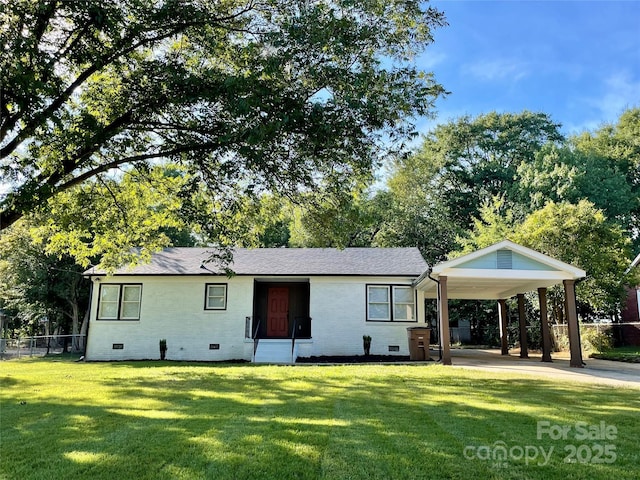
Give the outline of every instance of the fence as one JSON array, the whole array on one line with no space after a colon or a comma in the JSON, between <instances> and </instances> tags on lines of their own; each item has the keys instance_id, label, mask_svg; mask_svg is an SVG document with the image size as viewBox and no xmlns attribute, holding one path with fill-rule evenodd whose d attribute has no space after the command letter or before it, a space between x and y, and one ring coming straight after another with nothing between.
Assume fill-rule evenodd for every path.
<instances>
[{"instance_id":1,"label":"fence","mask_svg":"<svg viewBox=\"0 0 640 480\"><path fill-rule=\"evenodd\" d=\"M21 337L14 339L0 339L0 358L5 359L18 358L26 356L32 357L66 353L83 353L85 345L85 335L76 334L78 335L49 335L25 337Z\"/></svg>"},{"instance_id":2,"label":"fence","mask_svg":"<svg viewBox=\"0 0 640 480\"><path fill-rule=\"evenodd\" d=\"M590 324L581 322L580 327L582 333L590 329L594 329L599 333L603 333L610 332L614 340L615 346L640 346L640 323L596 323ZM556 338L568 337L568 328L566 324L564 325L552 325Z\"/></svg>"}]
</instances>

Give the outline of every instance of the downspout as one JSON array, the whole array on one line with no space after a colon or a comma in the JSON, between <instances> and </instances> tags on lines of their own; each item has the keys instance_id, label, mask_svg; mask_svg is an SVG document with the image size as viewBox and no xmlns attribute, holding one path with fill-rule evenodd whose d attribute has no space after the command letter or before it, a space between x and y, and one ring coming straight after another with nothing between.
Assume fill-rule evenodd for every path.
<instances>
[{"instance_id":1,"label":"downspout","mask_svg":"<svg viewBox=\"0 0 640 480\"><path fill-rule=\"evenodd\" d=\"M430 280L434 281L437 285L436 309L437 317L437 326L439 345L439 361L442 362L442 338L440 326L440 281L431 276L432 270L431 266L427 271L427 276Z\"/></svg>"}]
</instances>

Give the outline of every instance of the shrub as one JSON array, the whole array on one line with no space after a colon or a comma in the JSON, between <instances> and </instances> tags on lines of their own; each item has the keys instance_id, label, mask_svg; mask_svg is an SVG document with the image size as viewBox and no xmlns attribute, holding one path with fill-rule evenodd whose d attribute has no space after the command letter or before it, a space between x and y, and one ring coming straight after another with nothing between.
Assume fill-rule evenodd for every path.
<instances>
[{"instance_id":1,"label":"shrub","mask_svg":"<svg viewBox=\"0 0 640 480\"><path fill-rule=\"evenodd\" d=\"M612 334L610 329L600 331L596 328L583 328L581 334L581 339L584 349L591 352L597 352L599 353L606 352L612 349L614 343Z\"/></svg>"}]
</instances>

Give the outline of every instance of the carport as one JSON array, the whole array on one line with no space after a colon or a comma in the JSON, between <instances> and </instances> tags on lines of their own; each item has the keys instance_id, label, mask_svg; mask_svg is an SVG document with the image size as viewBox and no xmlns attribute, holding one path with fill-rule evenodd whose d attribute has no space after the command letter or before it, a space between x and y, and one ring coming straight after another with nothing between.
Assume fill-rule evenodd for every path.
<instances>
[{"instance_id":1,"label":"carport","mask_svg":"<svg viewBox=\"0 0 640 480\"><path fill-rule=\"evenodd\" d=\"M418 278L415 283L416 290L423 291L425 298L437 298L439 324L442 341L442 361L446 366L451 364L448 299L481 300L497 300L498 306L502 356L508 354L506 299L516 296L518 300L520 345L522 358L528 358L524 304L524 293L538 290L543 345L542 362L551 362L551 338L548 323L547 300L547 288L554 285L563 284L565 296L565 316L568 327L570 347L570 366L583 368L575 293L575 282L586 276L585 271L513 242L506 240L491 246L437 265Z\"/></svg>"}]
</instances>

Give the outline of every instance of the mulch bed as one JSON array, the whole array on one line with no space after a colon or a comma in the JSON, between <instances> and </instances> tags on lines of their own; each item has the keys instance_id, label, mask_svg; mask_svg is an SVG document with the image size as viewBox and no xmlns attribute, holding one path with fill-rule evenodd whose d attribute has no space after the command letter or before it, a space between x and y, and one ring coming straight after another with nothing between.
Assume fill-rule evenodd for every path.
<instances>
[{"instance_id":1,"label":"mulch bed","mask_svg":"<svg viewBox=\"0 0 640 480\"><path fill-rule=\"evenodd\" d=\"M354 356L322 356L300 357L297 358L296 363L382 363L405 362L411 361L409 356L389 355L370 355L368 356L360 355Z\"/></svg>"}]
</instances>

